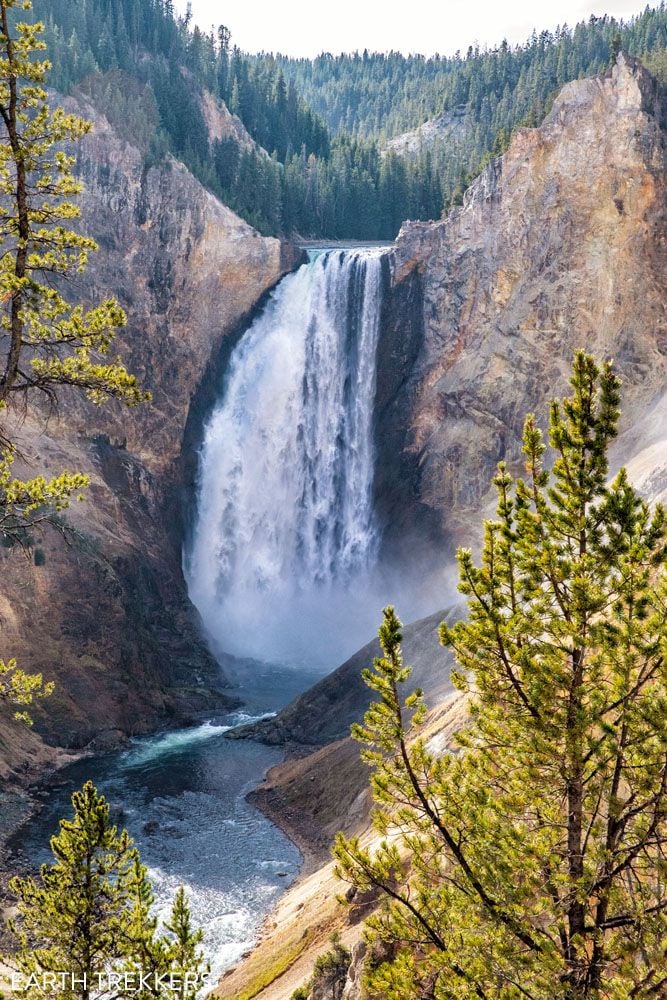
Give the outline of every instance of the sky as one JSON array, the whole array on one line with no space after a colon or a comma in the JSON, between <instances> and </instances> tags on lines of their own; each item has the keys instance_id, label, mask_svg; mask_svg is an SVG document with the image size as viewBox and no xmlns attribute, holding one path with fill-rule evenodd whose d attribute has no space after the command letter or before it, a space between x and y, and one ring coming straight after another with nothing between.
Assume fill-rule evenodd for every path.
<instances>
[{"instance_id":1,"label":"sky","mask_svg":"<svg viewBox=\"0 0 667 1000\"><path fill-rule=\"evenodd\" d=\"M472 44L495 46L505 37L511 43L524 42L534 30L553 29L559 24L573 24L593 14L628 18L644 9L647 1L607 0L595 4L579 0L401 0L245 0L191 0L194 21L207 31L212 24L224 24L232 31L232 41L248 52L279 51L284 54L311 57L323 51L334 52L361 50L418 52L428 55L438 52L447 56L459 49L463 52ZM176 0L175 8L184 12L187 0Z\"/></svg>"}]
</instances>

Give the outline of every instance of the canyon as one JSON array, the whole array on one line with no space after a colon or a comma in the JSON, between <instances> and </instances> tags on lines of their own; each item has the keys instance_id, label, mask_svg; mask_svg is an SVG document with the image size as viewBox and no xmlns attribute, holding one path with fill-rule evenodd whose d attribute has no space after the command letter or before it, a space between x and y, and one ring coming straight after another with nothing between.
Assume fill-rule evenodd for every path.
<instances>
[{"instance_id":1,"label":"canyon","mask_svg":"<svg viewBox=\"0 0 667 1000\"><path fill-rule=\"evenodd\" d=\"M480 546L482 518L493 513L491 480L497 461L505 458L515 474L521 471L521 434L525 413L534 411L544 428L550 398L565 394L572 355L579 347L614 360L622 380L621 432L612 449L613 472L623 464L640 491L652 501L663 502L667 493L667 147L664 91L640 64L621 55L610 74L566 85L541 128L518 131L504 157L492 161L467 192L463 204L440 223L406 223L390 256L391 274L378 364L376 505L383 512L385 559L424 563L427 538L436 548L443 610L404 629L405 662L414 666L410 684L423 688L430 710L426 735L444 748L465 718L465 704L448 684L451 659L437 641L437 621L459 617L463 608L451 605L455 569L450 556L455 545ZM345 734L371 701L358 673L380 649L373 643L275 717L235 733L283 745L292 753L253 794L253 800L299 844L307 857L304 876L281 900L253 956L224 977L217 992L224 1000L241 995L284 1000L311 975L315 956L328 951L333 931L352 950L346 983L319 984L308 993L310 1000L359 1000L364 952L361 921L373 905L372 897L343 908L335 899L346 889L335 877L327 846L338 828L372 842L367 768L359 761L359 747ZM257 988L267 967L281 970L272 982Z\"/></svg>"},{"instance_id":2,"label":"canyon","mask_svg":"<svg viewBox=\"0 0 667 1000\"><path fill-rule=\"evenodd\" d=\"M445 614L458 615L451 555L458 544L478 546L481 519L491 508L490 480L501 457L518 472L524 414L534 410L543 426L548 399L564 392L573 353L579 346L615 361L623 381L623 418L613 457L652 501L667 496L667 258L666 101L663 87L636 61L622 55L608 74L566 85L540 128L518 130L504 156L492 160L466 193L463 204L438 223L405 223L387 258L381 307L374 410L375 474L372 493L380 532L380 563L388 573L426 580L434 613L406 628L406 656L432 707L432 737L445 746L465 711L448 683L450 660L437 644L436 625ZM129 316L118 350L154 396L152 405L130 413L63 398L60 414L36 413L19 421L22 467L46 472L75 467L92 477L88 499L67 515L75 532L67 539L51 534L39 543L46 557L42 566L13 551L2 550L3 584L0 609L5 645L24 668L57 680L57 692L37 715L36 733L24 733L7 716L0 720L0 771L5 789L26 784L72 749L106 750L139 733L185 724L207 711L231 707L224 655L221 665L211 656L183 581L181 547L190 530L198 448L233 348L272 288L302 261L301 251L284 241L262 237L207 192L173 157L152 165L81 97L76 106L96 123L78 156L84 226L101 247L77 291L83 301L114 293ZM237 733L287 748L293 754L252 797L292 837L307 856L304 877L284 895L254 954L224 977L217 995L283 1000L308 977L314 958L337 928L360 959L361 920L374 901L357 901L346 916L334 899L341 890L327 856L329 840L338 827L368 836L367 772L346 732L370 700L358 674L377 650L373 642L276 716ZM344 990L347 1000L359 997L358 961ZM268 967L279 969L272 982L256 987ZM25 793L16 791L17 816Z\"/></svg>"}]
</instances>

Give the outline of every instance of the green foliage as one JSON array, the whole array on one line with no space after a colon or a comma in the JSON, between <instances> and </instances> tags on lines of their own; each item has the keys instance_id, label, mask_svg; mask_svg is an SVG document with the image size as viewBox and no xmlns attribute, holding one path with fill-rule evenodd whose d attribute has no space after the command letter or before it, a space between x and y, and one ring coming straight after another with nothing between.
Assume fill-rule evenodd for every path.
<instances>
[{"instance_id":1,"label":"green foliage","mask_svg":"<svg viewBox=\"0 0 667 1000\"><path fill-rule=\"evenodd\" d=\"M42 866L40 880L29 877L12 879L9 886L18 898L18 917L8 923L19 949L4 959L9 966L26 977L33 975L40 979L45 971L72 972L94 984L96 974L104 974L109 962L131 956L134 945L131 929L134 896L136 892L137 854L126 831L119 832L109 821L109 805L90 782L72 796L74 815L71 820L61 820L59 833L50 840L55 864ZM82 996L83 990L64 989L62 996Z\"/></svg>"},{"instance_id":2,"label":"green foliage","mask_svg":"<svg viewBox=\"0 0 667 1000\"><path fill-rule=\"evenodd\" d=\"M96 249L94 242L69 226L81 214L72 199L81 190L72 173L74 159L62 147L88 133L90 124L58 107L50 110L45 85L49 62L40 57L45 47L40 23L16 22L15 11L28 15L31 5L23 0L0 0L0 118L2 125L0 148L0 245L3 251L0 261L0 412L17 396L34 395L37 390L54 402L61 387L78 387L96 404L115 397L132 406L149 398L118 360L107 360L115 331L125 323L124 313L113 299L87 310L69 304L54 285L54 277L70 278L84 269L89 251ZM0 457L0 531L6 536L16 534L67 506L71 497L88 484L85 476L65 472L49 481L41 477L28 481L13 479L11 472L14 451L6 430L0 429L5 446Z\"/></svg>"},{"instance_id":3,"label":"green foliage","mask_svg":"<svg viewBox=\"0 0 667 1000\"><path fill-rule=\"evenodd\" d=\"M0 659L0 704L7 704L13 706L30 706L36 698L48 697L54 689L53 683L45 683L42 674L28 674L19 668L15 659L6 660ZM32 725L32 719L26 710L19 710L14 713L15 719L28 725Z\"/></svg>"},{"instance_id":4,"label":"green foliage","mask_svg":"<svg viewBox=\"0 0 667 1000\"><path fill-rule=\"evenodd\" d=\"M88 482L87 477L78 474L62 473L48 480L41 476L27 482L17 479L11 473L13 458L10 449L0 453L0 536L4 547L11 548L16 545L22 548L31 548L33 540L28 530L45 522L55 523L59 512L65 509L74 495L80 495L80 491ZM22 706L22 710L14 712L15 719L31 726L32 720L26 709L35 699L50 696L55 685L43 681L42 673L28 674L19 668L14 658L6 661L0 658L0 704ZM44 565L44 555L40 548L35 553L35 565Z\"/></svg>"},{"instance_id":5,"label":"green foliage","mask_svg":"<svg viewBox=\"0 0 667 1000\"><path fill-rule=\"evenodd\" d=\"M81 492L88 483L88 478L80 474L64 472L48 480L40 476L26 482L12 476L13 453L10 448L0 453L0 536L4 547L11 548L17 545L24 549L30 549L34 541L29 530L47 523L63 530L59 514L67 508L73 497L81 498ZM23 710L14 713L14 718L30 725L32 720L25 708L36 698L44 698L52 693L54 685L43 681L42 674L28 674L18 668L15 660L11 659L6 663L0 658L0 703L23 706ZM34 564L39 567L45 563L44 550L37 548L34 554Z\"/></svg>"},{"instance_id":6,"label":"green foliage","mask_svg":"<svg viewBox=\"0 0 667 1000\"><path fill-rule=\"evenodd\" d=\"M667 47L646 53L642 56L642 60L650 71L663 83L667 82Z\"/></svg>"},{"instance_id":7,"label":"green foliage","mask_svg":"<svg viewBox=\"0 0 667 1000\"><path fill-rule=\"evenodd\" d=\"M341 875L361 888L380 887L385 902L369 923L371 937L393 944L393 958L367 970L368 995L386 998L431 997L554 1000L623 1000L661 996L665 990L664 948L667 931L667 663L666 516L661 506L652 511L631 486L623 470L608 486L608 447L617 432L620 383L611 369L580 352L575 358L571 398L551 404L549 438L554 466L544 467L545 445L533 416L527 417L523 441L527 478L514 481L501 462L495 481L498 497L497 517L485 523L480 566L467 549L459 552L460 589L469 600L469 619L440 629L441 642L453 649L459 668L453 679L468 698L470 722L458 737L459 753L432 753L422 731L426 710L419 690L403 701L399 691L410 675L400 656L401 627L392 608L387 609L379 635L384 653L364 679L380 697L354 732L374 770L375 826L384 839L375 852L339 835L335 850Z\"/></svg>"},{"instance_id":8,"label":"green foliage","mask_svg":"<svg viewBox=\"0 0 667 1000\"><path fill-rule=\"evenodd\" d=\"M622 36L617 32L612 39L610 50L610 64L613 66L617 59L622 49Z\"/></svg>"},{"instance_id":9,"label":"green foliage","mask_svg":"<svg viewBox=\"0 0 667 1000\"><path fill-rule=\"evenodd\" d=\"M525 45L511 47L505 40L494 50L468 49L451 57L369 53L296 59L270 54L247 56L231 43L230 31L223 25L205 34L188 17L174 18L173 4L164 0L35 0L35 15L45 21L49 48L54 54L54 85L65 93L82 80L91 93L103 91L99 107L113 115L127 103L121 79L132 76L154 96L159 118L149 158L169 148L209 187L263 233L290 232L332 238L392 239L403 220L437 218L453 204L459 204L471 179L520 124L538 125L564 82L607 70L618 37L625 52L649 54L667 45L667 12L663 3L626 23L607 16L533 35ZM453 137L395 161L381 152L387 140L445 112L458 122ZM239 147L233 137L211 143L202 109L204 89L224 101L268 155ZM128 107L128 120L140 119L143 112ZM100 73L104 83L89 83Z\"/></svg>"},{"instance_id":10,"label":"green foliage","mask_svg":"<svg viewBox=\"0 0 667 1000\"><path fill-rule=\"evenodd\" d=\"M35 0L34 16L45 22L47 43L55 64L51 82L64 93L78 86L119 129L122 135L139 145L151 162L168 151L174 153L207 185L263 232L275 232L284 227L280 206L281 171L276 167L296 150L326 157L331 139L325 124L312 113L274 64L251 65L236 46L232 48L229 31L223 26L206 35L186 16L177 20L171 3L160 0L119 0L111 5L107 0ZM220 153L210 139L202 108L204 90L221 99L240 117L254 140L275 157L238 149L233 139L235 164L219 169ZM248 160L237 174L236 167L245 152Z\"/></svg>"},{"instance_id":11,"label":"green foliage","mask_svg":"<svg viewBox=\"0 0 667 1000\"><path fill-rule=\"evenodd\" d=\"M81 214L72 199L81 190L73 175L74 157L65 152L63 144L75 142L89 131L90 124L58 107L50 110L45 85L49 62L39 57L45 48L41 25L20 20L15 26L10 23L13 10L30 8L21 0L1 0L0 5L0 118L3 126L0 144L0 245L3 251L0 261L0 330L6 345L0 380L0 406L5 406L13 395L39 390L52 399L58 386L80 387L96 403L113 396L132 406L146 399L133 376L117 361L107 361L114 333L126 320L116 301L108 300L86 311L68 303L54 285L53 276L71 277L84 270L89 252L96 249L95 242L69 226Z\"/></svg>"},{"instance_id":12,"label":"green foliage","mask_svg":"<svg viewBox=\"0 0 667 1000\"><path fill-rule=\"evenodd\" d=\"M33 528L46 523L63 528L58 515L67 508L73 498L82 499L82 492L89 483L88 477L79 473L63 472L50 479L41 476L25 481L12 476L12 467L14 460L12 451L8 449L0 453L0 534L9 543L29 547L32 543L32 537L26 534L28 528Z\"/></svg>"},{"instance_id":13,"label":"green foliage","mask_svg":"<svg viewBox=\"0 0 667 1000\"><path fill-rule=\"evenodd\" d=\"M170 918L165 927L172 939L166 949L167 958L170 967L178 978L179 987L173 993L182 1000L196 1000L202 974L207 976L210 971L210 964L206 962L199 946L203 939L203 931L192 928L191 915L184 888L182 886L178 889L173 905Z\"/></svg>"},{"instance_id":14,"label":"green foliage","mask_svg":"<svg viewBox=\"0 0 667 1000\"><path fill-rule=\"evenodd\" d=\"M155 997L158 992L154 987L155 979L164 974L169 965L167 954L167 944L157 933L157 920L152 914L154 897L145 866L141 863L138 851L133 849L127 884L127 902L124 912L126 927L124 934L125 950L119 955L114 956L125 972L147 979L150 985L141 987L135 994L139 1000L148 1000Z\"/></svg>"},{"instance_id":15,"label":"green foliage","mask_svg":"<svg viewBox=\"0 0 667 1000\"><path fill-rule=\"evenodd\" d=\"M50 65L44 57L43 25L31 20L31 4L25 0L0 0L0 257L0 416L5 415L12 401L41 394L54 405L63 387L79 389L95 404L115 397L131 407L150 398L119 360L108 358L115 332L126 323L124 313L113 299L86 310L68 302L60 290L59 281L78 275L86 266L88 253L96 249L95 242L71 226L81 213L73 200L81 189L73 174L74 157L64 148L89 132L90 124L60 108L49 106L45 82ZM87 476L66 471L48 480L41 476L25 481L13 477L11 470L16 451L8 430L0 424L0 535L4 545L27 544L29 530L44 522L57 523L57 516L88 483ZM28 704L32 695L49 693L39 674L32 677L14 668L11 682L5 686L3 700Z\"/></svg>"},{"instance_id":16,"label":"green foliage","mask_svg":"<svg viewBox=\"0 0 667 1000\"><path fill-rule=\"evenodd\" d=\"M158 130L160 126L160 115L152 88L122 70L113 70L103 74L92 74L84 78L77 86L76 92L90 101L96 109L105 116L120 137L146 153L152 149L158 140Z\"/></svg>"},{"instance_id":17,"label":"green foliage","mask_svg":"<svg viewBox=\"0 0 667 1000\"><path fill-rule=\"evenodd\" d=\"M329 126L333 135L384 145L386 141L444 113L454 125L453 131L429 150L444 206L461 203L461 175L471 180L494 149L501 129L509 136L519 124L539 125L558 91L567 82L607 71L619 42L624 52L644 58L667 47L667 9L661 1L625 23L608 16L592 17L571 27L563 24L554 31L534 32L524 45L510 46L505 40L490 50L471 45L466 52L446 57L369 52L335 55L326 51L314 59L276 57L276 64L310 106ZM401 218L426 218L404 203ZM407 161L406 169L410 177L423 149Z\"/></svg>"},{"instance_id":18,"label":"green foliage","mask_svg":"<svg viewBox=\"0 0 667 1000\"><path fill-rule=\"evenodd\" d=\"M260 969L251 975L234 1000L252 1000L273 984L290 969L310 945L312 940L311 929L307 928L304 932L285 943L279 947L270 963L263 962Z\"/></svg>"},{"instance_id":19,"label":"green foliage","mask_svg":"<svg viewBox=\"0 0 667 1000\"><path fill-rule=\"evenodd\" d=\"M12 878L9 889L18 897L18 915L7 923L17 946L2 962L20 976L18 994L25 997L58 996L65 998L87 998L99 989L98 977L110 984L112 973L119 978L111 995L159 998L175 995L194 1000L203 983L202 974L208 970L198 950L202 932L191 929L188 904L182 887L178 892L164 936L158 935L157 920L151 913L153 897L145 869L126 830L119 831L110 821L109 805L90 782L72 795L73 819L61 820L59 833L50 840L55 864L42 866L39 880L30 876ZM178 992L181 980L188 985Z\"/></svg>"}]
</instances>

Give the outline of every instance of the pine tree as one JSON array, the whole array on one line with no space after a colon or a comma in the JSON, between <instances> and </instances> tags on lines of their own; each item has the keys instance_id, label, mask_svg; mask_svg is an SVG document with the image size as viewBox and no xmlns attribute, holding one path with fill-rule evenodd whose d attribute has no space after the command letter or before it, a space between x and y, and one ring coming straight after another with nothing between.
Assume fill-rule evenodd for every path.
<instances>
[{"instance_id":1,"label":"pine tree","mask_svg":"<svg viewBox=\"0 0 667 1000\"><path fill-rule=\"evenodd\" d=\"M65 1000L89 1000L90 996L127 997L143 1000L178 996L182 1000L194 1000L205 984L210 968L200 948L203 933L192 927L190 911L183 887L177 892L165 933L159 933L157 918L153 914L154 898L146 870L126 829L119 832L111 822L109 805L90 781L72 795L73 818L61 820L59 833L50 840L55 864L42 866L39 878L12 878L9 889L18 897L18 915L7 923L17 948L1 959L18 977L14 993L29 998L57 995Z\"/></svg>"},{"instance_id":2,"label":"pine tree","mask_svg":"<svg viewBox=\"0 0 667 1000\"><path fill-rule=\"evenodd\" d=\"M81 190L73 175L74 158L63 150L64 143L77 141L90 130L90 124L57 108L50 110L44 83L50 63L37 57L46 47L41 39L42 25L23 22L10 28L12 11L31 7L22 0L0 0L0 121L3 133L0 145L0 244L4 250L0 259L0 334L0 412L18 397L32 396L36 390L53 400L62 386L79 388L98 404L113 396L132 406L149 397L119 362L106 361L115 331L125 323L124 313L113 299L87 311L69 304L54 287L53 276L73 276L85 268L88 253L96 249L94 241L67 227L80 213L72 198ZM49 483L41 478L24 484L13 481L10 471L13 452L6 428L0 427L0 438L5 446L0 473L0 527L6 535L17 513L24 517L47 506L63 508L85 483L83 477L65 474Z\"/></svg>"},{"instance_id":3,"label":"pine tree","mask_svg":"<svg viewBox=\"0 0 667 1000\"><path fill-rule=\"evenodd\" d=\"M173 0L122 0L34 0L35 14L46 22L46 35L54 64L51 83L64 92L98 69L95 53L109 66L116 62L155 91L161 114L160 152L164 142L217 194L221 193L211 169L211 151L199 109L204 88L215 91L230 105L233 80L239 81L234 106L253 139L285 164L305 146L332 179L316 213L301 211L300 231L325 236L350 236L362 227L351 206L367 195L369 171L375 190L366 236L394 237L398 226L387 222L388 209L382 200L380 171L358 162L338 172L335 149L340 139L360 141L380 152L389 138L411 130L437 115L463 112L454 141L443 139L432 146L435 204L421 197L419 154L401 153L407 173L405 200L397 206L398 219L438 216L444 202L459 204L466 186L493 154L495 138L502 128L509 137L520 123L539 125L559 88L568 81L606 70L616 34L621 36L623 51L651 59L660 70L666 37L667 11L663 2L624 22L605 16L551 32L534 33L524 45L511 46L504 42L489 51L470 46L466 55L424 57L374 53L319 57L313 61L266 54L249 57L230 45L229 31L221 25L217 34L202 34L189 18L175 18ZM277 223L260 213L274 233L290 231L302 186L293 167L282 176L284 211ZM255 217L254 196L235 191L226 195L248 220ZM281 72L287 86L287 108L284 123L273 90ZM350 206L342 210L334 193L355 186ZM81 47L71 47L72 32L76 28ZM189 67L185 86L177 67Z\"/></svg>"},{"instance_id":4,"label":"pine tree","mask_svg":"<svg viewBox=\"0 0 667 1000\"><path fill-rule=\"evenodd\" d=\"M132 996L141 1000L177 996L182 1000L195 1000L206 981L210 967L200 949L203 933L193 927L184 888L178 890L164 934L158 933L158 922L153 913L153 894L146 870L126 829L119 832L110 820L109 805L89 780L72 798L73 819L60 821L60 832L50 840L55 864L42 866L39 878L13 878L9 888L18 898L18 915L7 923L17 945L15 951L2 957L2 961L19 976L15 992L26 997L50 996L86 1000L92 995Z\"/></svg>"},{"instance_id":5,"label":"pine tree","mask_svg":"<svg viewBox=\"0 0 667 1000\"><path fill-rule=\"evenodd\" d=\"M18 951L3 958L4 963L22 975L26 996L40 996L45 974L66 973L63 985L54 978L51 986L61 997L87 1000L95 990L98 975L105 976L112 968L114 972L135 953L136 938L133 932L133 902L136 897L137 851L125 829L119 833L110 820L108 803L89 781L72 796L73 818L61 820L59 833L50 840L55 864L42 866L39 880L29 877L11 879L10 889L18 898L18 917L8 923L18 943Z\"/></svg>"},{"instance_id":6,"label":"pine tree","mask_svg":"<svg viewBox=\"0 0 667 1000\"><path fill-rule=\"evenodd\" d=\"M203 982L208 977L210 966L199 947L203 939L203 931L192 929L191 914L184 888L180 886L178 890L173 904L169 921L165 925L165 929L172 938L166 946L167 959L174 977L174 995L180 1000L194 1000Z\"/></svg>"},{"instance_id":7,"label":"pine tree","mask_svg":"<svg viewBox=\"0 0 667 1000\"><path fill-rule=\"evenodd\" d=\"M523 447L527 477L514 481L502 462L495 478L498 500L496 519L486 522L480 566L467 549L459 552L460 591L469 599L469 619L440 629L441 641L453 650L459 669L454 681L468 697L470 721L458 737L459 752L441 756L430 750L422 731L427 709L418 690L403 702L399 690L410 674L401 657L401 626L392 608L386 609L380 637L384 655L364 677L380 698L354 732L374 768L375 826L385 838L375 852L339 835L335 850L341 875L358 886L379 888L384 902L370 922L371 937L391 943L394 957L368 970L368 996L387 998L581 1000L649 1000L666 994L665 945L667 938L667 644L666 515L639 498L623 469L608 486L608 448L618 429L619 381L608 363L599 369L591 356L576 354L569 398L551 405L549 434L554 466L545 467L545 445L533 415L526 418Z\"/></svg>"},{"instance_id":8,"label":"pine tree","mask_svg":"<svg viewBox=\"0 0 667 1000\"><path fill-rule=\"evenodd\" d=\"M90 130L91 124L58 108L50 110L45 85L49 62L37 57L46 47L40 36L44 26L24 22L10 29L10 16L14 8L30 8L23 0L0 0L0 121L4 132L0 146L0 193L3 205L0 215L0 241L4 249L0 264L0 299L3 308L0 325L6 345L0 369L0 406L4 407L19 394L33 393L36 388L52 398L62 385L83 389L95 403L114 397L133 406L146 398L135 380L118 362L105 362L114 334L126 320L116 301L109 300L85 313L80 306L71 306L53 286L53 276L73 276L85 269L88 253L96 249L94 241L67 226L81 213L72 199L82 188L73 175L74 158L63 150L64 144L78 141Z\"/></svg>"},{"instance_id":9,"label":"pine tree","mask_svg":"<svg viewBox=\"0 0 667 1000\"><path fill-rule=\"evenodd\" d=\"M153 913L154 896L146 868L141 862L138 852L135 850L128 879L128 900L129 912L125 934L127 956L122 965L121 972L136 976L128 981L133 985L132 995L138 1000L151 1000L161 994L159 977L168 976L170 969L167 943L158 933L158 919Z\"/></svg>"},{"instance_id":10,"label":"pine tree","mask_svg":"<svg viewBox=\"0 0 667 1000\"><path fill-rule=\"evenodd\" d=\"M610 49L610 62L612 66L615 64L622 49L622 36L618 31L612 38Z\"/></svg>"},{"instance_id":11,"label":"pine tree","mask_svg":"<svg viewBox=\"0 0 667 1000\"><path fill-rule=\"evenodd\" d=\"M229 107L230 111L234 115L240 116L242 112L241 100L239 82L239 78L234 76Z\"/></svg>"},{"instance_id":12,"label":"pine tree","mask_svg":"<svg viewBox=\"0 0 667 1000\"><path fill-rule=\"evenodd\" d=\"M229 64L229 46L231 38L231 32L225 25L219 25L217 32L218 44L218 64L217 68L218 90L219 96L223 101L227 101L229 97L228 90Z\"/></svg>"},{"instance_id":13,"label":"pine tree","mask_svg":"<svg viewBox=\"0 0 667 1000\"><path fill-rule=\"evenodd\" d=\"M42 673L28 674L18 667L17 661L13 658L6 661L0 658L0 705L4 704L17 708L14 712L14 719L32 726L32 718L26 709L38 698L48 697L53 691L54 687L52 682L44 682Z\"/></svg>"}]
</instances>

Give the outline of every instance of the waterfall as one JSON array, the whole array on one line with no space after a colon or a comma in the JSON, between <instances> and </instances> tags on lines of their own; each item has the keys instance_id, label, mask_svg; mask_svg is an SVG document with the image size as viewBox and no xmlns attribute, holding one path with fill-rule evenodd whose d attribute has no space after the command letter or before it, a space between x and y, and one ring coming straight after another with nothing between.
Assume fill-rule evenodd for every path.
<instances>
[{"instance_id":1,"label":"waterfall","mask_svg":"<svg viewBox=\"0 0 667 1000\"><path fill-rule=\"evenodd\" d=\"M267 660L332 666L372 635L380 612L366 609L364 595L370 586L379 543L372 502L374 465L373 412L382 276L382 250L358 249L323 253L280 282L261 316L254 321L232 354L220 401L208 421L200 456L197 513L192 543L184 561L190 594L217 649Z\"/></svg>"}]
</instances>

